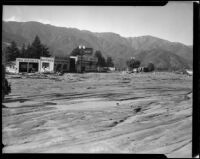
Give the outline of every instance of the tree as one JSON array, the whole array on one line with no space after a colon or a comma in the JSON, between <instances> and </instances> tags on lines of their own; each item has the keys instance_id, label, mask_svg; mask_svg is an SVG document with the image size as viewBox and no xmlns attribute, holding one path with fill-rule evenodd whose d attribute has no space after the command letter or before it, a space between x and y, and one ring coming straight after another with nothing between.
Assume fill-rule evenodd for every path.
<instances>
[{"instance_id":1,"label":"tree","mask_svg":"<svg viewBox=\"0 0 200 159\"><path fill-rule=\"evenodd\" d=\"M42 55L40 56L46 57L50 57L51 56L49 50L49 49L46 45L42 45Z\"/></svg>"},{"instance_id":2,"label":"tree","mask_svg":"<svg viewBox=\"0 0 200 159\"><path fill-rule=\"evenodd\" d=\"M127 61L127 66L131 69L138 68L140 65L140 61L139 60L135 60L134 58L131 59Z\"/></svg>"},{"instance_id":3,"label":"tree","mask_svg":"<svg viewBox=\"0 0 200 159\"><path fill-rule=\"evenodd\" d=\"M20 55L20 52L15 41L12 41L10 46L6 47L5 54L6 52L6 60L7 62L11 61L15 61L17 57L21 56Z\"/></svg>"},{"instance_id":4,"label":"tree","mask_svg":"<svg viewBox=\"0 0 200 159\"><path fill-rule=\"evenodd\" d=\"M106 63L105 59L102 55L101 51L97 50L95 53L95 58L96 56L98 60L97 65L98 66L102 67L106 66Z\"/></svg>"},{"instance_id":5,"label":"tree","mask_svg":"<svg viewBox=\"0 0 200 159\"><path fill-rule=\"evenodd\" d=\"M2 48L2 64L5 65L6 63L6 48Z\"/></svg>"},{"instance_id":6,"label":"tree","mask_svg":"<svg viewBox=\"0 0 200 159\"><path fill-rule=\"evenodd\" d=\"M11 94L11 85L10 85L5 77L5 68L3 64L2 65L2 100L4 100L4 96L9 94L10 92Z\"/></svg>"},{"instance_id":7,"label":"tree","mask_svg":"<svg viewBox=\"0 0 200 159\"><path fill-rule=\"evenodd\" d=\"M20 51L20 57L25 58L26 56L26 50L24 42Z\"/></svg>"},{"instance_id":8,"label":"tree","mask_svg":"<svg viewBox=\"0 0 200 159\"><path fill-rule=\"evenodd\" d=\"M154 71L155 68L153 63L149 63L147 66L149 72Z\"/></svg>"},{"instance_id":9,"label":"tree","mask_svg":"<svg viewBox=\"0 0 200 159\"><path fill-rule=\"evenodd\" d=\"M24 57L27 58L31 58L32 53L33 55L30 43L26 46L28 47L26 48Z\"/></svg>"},{"instance_id":10,"label":"tree","mask_svg":"<svg viewBox=\"0 0 200 159\"><path fill-rule=\"evenodd\" d=\"M114 64L112 59L109 55L106 60L106 66L109 67L113 67L114 65Z\"/></svg>"},{"instance_id":11,"label":"tree","mask_svg":"<svg viewBox=\"0 0 200 159\"><path fill-rule=\"evenodd\" d=\"M50 55L48 48L44 45L42 44L38 36L36 34L36 36L34 40L30 46L29 44L26 51L26 55L30 58L40 58L42 56L47 57L51 56Z\"/></svg>"},{"instance_id":12,"label":"tree","mask_svg":"<svg viewBox=\"0 0 200 159\"><path fill-rule=\"evenodd\" d=\"M76 47L75 50L74 48L70 54L71 56L75 56L80 55L80 51L79 47Z\"/></svg>"}]
</instances>

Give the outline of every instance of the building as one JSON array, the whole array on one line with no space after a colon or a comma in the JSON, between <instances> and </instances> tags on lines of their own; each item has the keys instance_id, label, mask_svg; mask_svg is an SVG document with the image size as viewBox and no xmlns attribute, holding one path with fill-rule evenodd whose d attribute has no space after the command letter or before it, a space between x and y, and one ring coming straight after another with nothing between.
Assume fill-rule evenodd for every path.
<instances>
[{"instance_id":1,"label":"building","mask_svg":"<svg viewBox=\"0 0 200 159\"><path fill-rule=\"evenodd\" d=\"M16 73L27 72L27 73L42 72L69 72L70 62L69 58L65 59L60 59L53 57L41 57L40 59L24 58L16 58L16 69L17 67Z\"/></svg>"},{"instance_id":2,"label":"building","mask_svg":"<svg viewBox=\"0 0 200 159\"><path fill-rule=\"evenodd\" d=\"M26 58L16 58L16 61L9 65L8 66L6 69L7 69L7 72L17 73L21 73L26 72L26 73L43 72L51 72L49 73L58 72L79 72L77 73L84 72L92 72L97 71L97 63L98 59L97 58L92 56L89 54L84 54L86 55L78 56L72 56L64 58L52 57L40 57L40 59Z\"/></svg>"},{"instance_id":3,"label":"building","mask_svg":"<svg viewBox=\"0 0 200 159\"><path fill-rule=\"evenodd\" d=\"M77 55L79 56L70 56L70 72L96 72L97 70L97 65L98 59L96 57L86 54L82 56Z\"/></svg>"},{"instance_id":4,"label":"building","mask_svg":"<svg viewBox=\"0 0 200 159\"><path fill-rule=\"evenodd\" d=\"M70 72L96 72L97 70L97 64L98 60L97 58L93 56L93 48L88 48L84 46L79 46L80 55L74 56L70 56Z\"/></svg>"},{"instance_id":5,"label":"building","mask_svg":"<svg viewBox=\"0 0 200 159\"><path fill-rule=\"evenodd\" d=\"M6 65L6 72L13 73L17 73L16 61L11 61L10 63L9 61Z\"/></svg>"},{"instance_id":6,"label":"building","mask_svg":"<svg viewBox=\"0 0 200 159\"><path fill-rule=\"evenodd\" d=\"M85 72L96 72L97 70L97 64L98 60L97 57L93 57L93 48L86 48L82 46L79 51L80 51L81 55L73 56L69 56L64 58L54 57L40 57L40 59L28 58L16 58L16 61L15 61L11 63L7 66L7 72L18 73L23 73L46 72L52 73L57 72L78 72L76 73Z\"/></svg>"},{"instance_id":7,"label":"building","mask_svg":"<svg viewBox=\"0 0 200 159\"><path fill-rule=\"evenodd\" d=\"M86 55L92 55L93 53L93 48L87 48L87 47L83 50L83 54Z\"/></svg>"},{"instance_id":8,"label":"building","mask_svg":"<svg viewBox=\"0 0 200 159\"><path fill-rule=\"evenodd\" d=\"M68 57L66 58L55 58L54 61L54 69L53 67L54 72L69 72L70 70L70 58Z\"/></svg>"},{"instance_id":9,"label":"building","mask_svg":"<svg viewBox=\"0 0 200 159\"><path fill-rule=\"evenodd\" d=\"M28 72L28 73L35 72L39 72L40 68L40 59L23 58L16 58L16 63L17 73Z\"/></svg>"}]
</instances>

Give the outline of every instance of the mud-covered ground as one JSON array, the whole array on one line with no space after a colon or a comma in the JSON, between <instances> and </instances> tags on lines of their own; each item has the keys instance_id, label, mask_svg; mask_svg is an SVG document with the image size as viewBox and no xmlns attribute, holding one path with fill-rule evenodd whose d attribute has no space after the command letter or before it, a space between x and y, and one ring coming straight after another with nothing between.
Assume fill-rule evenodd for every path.
<instances>
[{"instance_id":1,"label":"mud-covered ground","mask_svg":"<svg viewBox=\"0 0 200 159\"><path fill-rule=\"evenodd\" d=\"M8 80L12 86L12 93L6 97L2 111L2 137L4 146L3 153L70 153L162 153L169 157L191 157L192 131L192 78L185 75L170 73L146 73L134 74L112 73L87 73L83 74L66 74L53 78L34 78L34 76L27 78L18 78L15 76L7 75Z\"/></svg>"}]
</instances>

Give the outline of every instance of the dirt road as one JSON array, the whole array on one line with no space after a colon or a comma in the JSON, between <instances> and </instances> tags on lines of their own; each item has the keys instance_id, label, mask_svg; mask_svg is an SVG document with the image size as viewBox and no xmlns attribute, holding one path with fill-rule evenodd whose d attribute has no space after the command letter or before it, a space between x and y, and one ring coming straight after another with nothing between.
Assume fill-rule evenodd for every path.
<instances>
[{"instance_id":1,"label":"dirt road","mask_svg":"<svg viewBox=\"0 0 200 159\"><path fill-rule=\"evenodd\" d=\"M6 108L2 108L2 127L4 148L3 153L21 152L26 153L124 153L164 153L168 157L191 157L192 129L192 78L184 75L169 73L151 73L133 74L111 73L88 73L84 74L68 74L50 79L24 78L12 78L8 75L8 81L11 82L12 92L3 104Z\"/></svg>"}]
</instances>

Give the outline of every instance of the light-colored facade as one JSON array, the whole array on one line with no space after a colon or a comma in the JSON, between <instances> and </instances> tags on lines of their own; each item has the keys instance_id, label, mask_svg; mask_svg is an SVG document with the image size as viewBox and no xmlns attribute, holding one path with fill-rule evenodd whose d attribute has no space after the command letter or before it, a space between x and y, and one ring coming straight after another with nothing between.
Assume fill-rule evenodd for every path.
<instances>
[{"instance_id":1,"label":"light-colored facade","mask_svg":"<svg viewBox=\"0 0 200 159\"><path fill-rule=\"evenodd\" d=\"M16 61L13 61L6 64L6 72L13 73L17 73Z\"/></svg>"},{"instance_id":2,"label":"light-colored facade","mask_svg":"<svg viewBox=\"0 0 200 159\"><path fill-rule=\"evenodd\" d=\"M25 72L31 73L32 72L65 72L69 71L70 63L69 59L57 59L53 57L41 57L40 59L24 58L16 58L16 69L17 67L16 73Z\"/></svg>"},{"instance_id":3,"label":"light-colored facade","mask_svg":"<svg viewBox=\"0 0 200 159\"><path fill-rule=\"evenodd\" d=\"M52 57L41 57L40 60L40 64L41 68L40 66L40 72L53 72L54 70L54 63L55 59Z\"/></svg>"},{"instance_id":4,"label":"light-colored facade","mask_svg":"<svg viewBox=\"0 0 200 159\"><path fill-rule=\"evenodd\" d=\"M64 58L46 57L41 57L40 59L24 58L16 58L15 66L11 66L15 68L15 69L13 73L20 73L24 72L28 73L39 72L77 72L92 72L97 71L97 58L90 55L84 55L82 56L71 56L67 58L63 59ZM8 73L11 69L11 68L10 66L8 69Z\"/></svg>"},{"instance_id":5,"label":"light-colored facade","mask_svg":"<svg viewBox=\"0 0 200 159\"><path fill-rule=\"evenodd\" d=\"M30 72L28 73L33 72L39 72L40 68L41 70L40 59L23 58L16 58L16 63L17 73L24 72Z\"/></svg>"}]
</instances>

